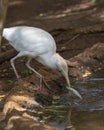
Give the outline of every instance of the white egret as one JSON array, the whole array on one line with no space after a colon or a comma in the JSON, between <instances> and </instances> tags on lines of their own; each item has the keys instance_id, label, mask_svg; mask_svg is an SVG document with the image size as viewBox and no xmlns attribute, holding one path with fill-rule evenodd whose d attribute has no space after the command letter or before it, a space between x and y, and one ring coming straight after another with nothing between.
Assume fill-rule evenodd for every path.
<instances>
[{"instance_id":1,"label":"white egret","mask_svg":"<svg viewBox=\"0 0 104 130\"><path fill-rule=\"evenodd\" d=\"M73 88L71 88L70 79L69 81L68 72L68 67L65 59L61 57L57 52L56 54L56 44L54 38L47 32L41 29L33 27L23 26L14 26L16 27L4 28L3 33L3 37L9 41L10 45L12 45L19 53L14 57L10 60L12 66L17 78L19 78L19 76L16 69L14 64L14 60L18 58L23 56L27 56L28 58L28 62L27 60L26 66L35 73L37 74L40 79L40 83L42 81L42 77L44 77L35 70L35 69L30 66L30 62L32 58L34 58L39 62L44 65L52 69L57 69L64 77L66 81L67 85L67 89L76 95L80 98L81 98L81 95Z\"/></svg>"}]
</instances>

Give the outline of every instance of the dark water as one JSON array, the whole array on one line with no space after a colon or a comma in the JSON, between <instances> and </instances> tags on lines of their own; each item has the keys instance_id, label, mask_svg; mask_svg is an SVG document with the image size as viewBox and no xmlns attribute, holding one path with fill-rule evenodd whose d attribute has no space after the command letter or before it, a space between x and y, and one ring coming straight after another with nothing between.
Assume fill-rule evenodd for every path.
<instances>
[{"instance_id":1,"label":"dark water","mask_svg":"<svg viewBox=\"0 0 104 130\"><path fill-rule=\"evenodd\" d=\"M56 98L51 106L45 108L44 113L44 121L49 124L56 128L56 130L64 130L66 127L66 130L104 130L104 71L102 71L100 72L95 74L94 76L87 80L82 82L78 82L74 85L83 97L83 100L78 99L74 97L68 93L63 94L59 97L56 97Z\"/></svg>"}]
</instances>

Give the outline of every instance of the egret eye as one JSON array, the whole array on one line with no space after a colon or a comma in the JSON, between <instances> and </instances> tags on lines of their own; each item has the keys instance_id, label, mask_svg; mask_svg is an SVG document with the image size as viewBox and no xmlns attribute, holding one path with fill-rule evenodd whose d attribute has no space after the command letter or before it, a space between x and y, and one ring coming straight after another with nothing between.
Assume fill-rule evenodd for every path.
<instances>
[{"instance_id":1,"label":"egret eye","mask_svg":"<svg viewBox=\"0 0 104 130\"><path fill-rule=\"evenodd\" d=\"M62 70L58 67L57 63L56 65L58 72L60 72L61 74Z\"/></svg>"},{"instance_id":2,"label":"egret eye","mask_svg":"<svg viewBox=\"0 0 104 130\"><path fill-rule=\"evenodd\" d=\"M62 70L58 68L58 72L61 73L62 73Z\"/></svg>"},{"instance_id":3,"label":"egret eye","mask_svg":"<svg viewBox=\"0 0 104 130\"><path fill-rule=\"evenodd\" d=\"M61 73L63 71L59 70L57 70Z\"/></svg>"}]
</instances>

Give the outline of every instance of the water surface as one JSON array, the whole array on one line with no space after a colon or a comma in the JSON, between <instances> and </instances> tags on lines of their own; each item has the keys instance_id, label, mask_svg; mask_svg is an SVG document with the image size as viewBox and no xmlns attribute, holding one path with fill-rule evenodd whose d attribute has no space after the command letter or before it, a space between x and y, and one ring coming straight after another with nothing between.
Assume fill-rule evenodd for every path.
<instances>
[{"instance_id":1,"label":"water surface","mask_svg":"<svg viewBox=\"0 0 104 130\"><path fill-rule=\"evenodd\" d=\"M79 98L74 97L68 93L65 93L61 95L55 100L54 100L52 105L48 107L45 108L44 113L44 121L49 124L56 128L56 130L63 130L67 127L69 127L69 129L67 130L104 130L104 70L97 72L93 77L81 82L76 82L78 83L74 84L75 88L79 91L83 98L83 100L77 99Z\"/></svg>"}]
</instances>

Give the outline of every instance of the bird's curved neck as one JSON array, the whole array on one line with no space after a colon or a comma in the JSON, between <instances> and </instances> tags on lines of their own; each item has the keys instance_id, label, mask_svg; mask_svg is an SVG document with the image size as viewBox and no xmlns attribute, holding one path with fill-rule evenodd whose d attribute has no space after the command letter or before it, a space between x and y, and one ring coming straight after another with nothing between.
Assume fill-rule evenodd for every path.
<instances>
[{"instance_id":1,"label":"bird's curved neck","mask_svg":"<svg viewBox=\"0 0 104 130\"><path fill-rule=\"evenodd\" d=\"M48 67L52 69L57 69L56 63L57 63L58 58L58 54L57 53L53 54L48 53L50 54L45 54L38 57L37 60L39 62L43 64L43 65Z\"/></svg>"},{"instance_id":2,"label":"bird's curved neck","mask_svg":"<svg viewBox=\"0 0 104 130\"><path fill-rule=\"evenodd\" d=\"M51 63L53 63L55 69L58 69L59 68L58 63L62 60L64 59L57 53L56 53L52 56Z\"/></svg>"}]
</instances>

